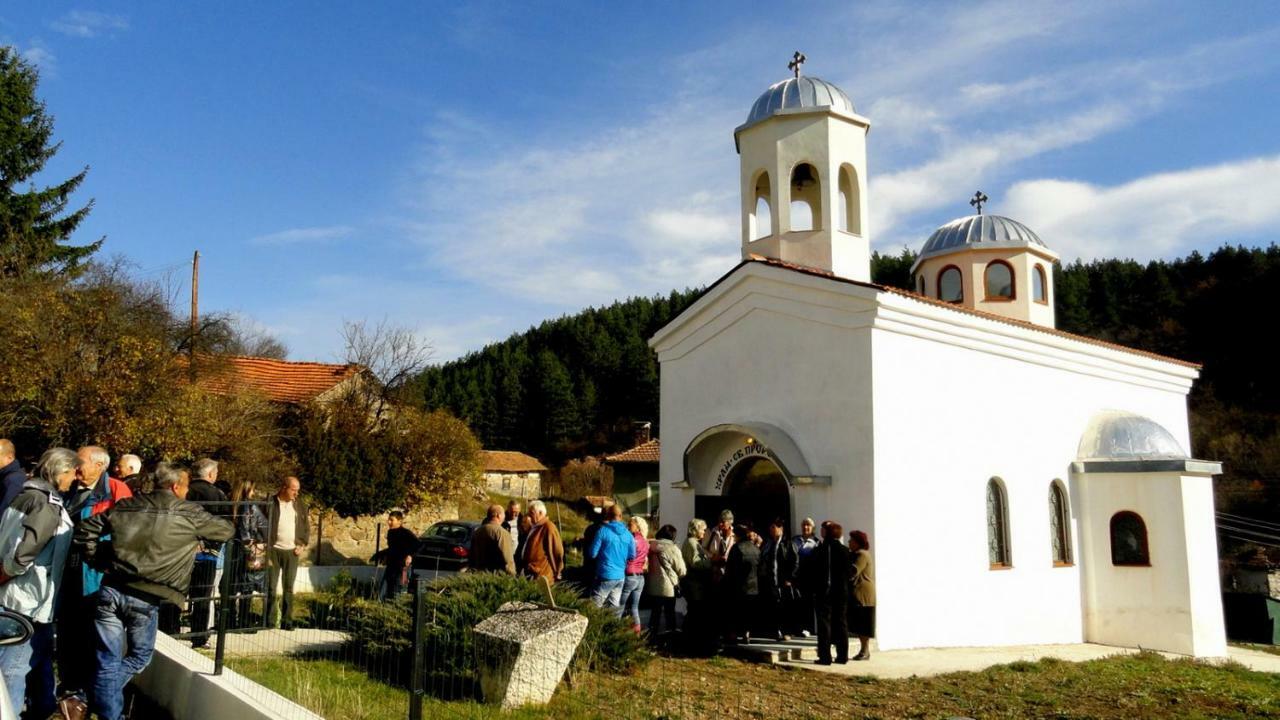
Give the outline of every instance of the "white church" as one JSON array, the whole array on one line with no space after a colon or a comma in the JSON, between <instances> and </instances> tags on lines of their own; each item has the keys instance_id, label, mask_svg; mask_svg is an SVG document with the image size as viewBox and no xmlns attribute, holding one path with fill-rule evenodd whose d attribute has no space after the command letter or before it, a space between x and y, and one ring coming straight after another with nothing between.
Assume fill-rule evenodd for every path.
<instances>
[{"instance_id":1,"label":"white church","mask_svg":"<svg viewBox=\"0 0 1280 720\"><path fill-rule=\"evenodd\" d=\"M714 524L722 507L759 526L782 516L794 533L802 518L831 519L869 534L876 564L878 644L881 650L927 647L1096 643L1213 657L1226 655L1211 479L1222 466L1190 457L1187 398L1199 366L1055 329L1053 267L1058 256L1032 230L1013 219L978 213L946 223L928 238L913 269L914 293L873 284L870 277L866 142L870 125L839 87L798 73L762 93L733 135L741 161L741 261L650 340L661 364L661 519L682 528L694 516Z\"/></svg>"}]
</instances>

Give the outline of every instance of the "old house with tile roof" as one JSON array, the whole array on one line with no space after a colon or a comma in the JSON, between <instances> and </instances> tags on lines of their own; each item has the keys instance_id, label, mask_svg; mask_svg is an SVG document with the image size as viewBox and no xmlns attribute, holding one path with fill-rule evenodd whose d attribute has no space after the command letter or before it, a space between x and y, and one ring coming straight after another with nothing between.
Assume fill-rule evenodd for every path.
<instances>
[{"instance_id":1,"label":"old house with tile roof","mask_svg":"<svg viewBox=\"0 0 1280 720\"><path fill-rule=\"evenodd\" d=\"M247 387L260 392L271 401L284 404L296 404L315 401L323 403L338 397L354 383L365 381L363 373L359 365L280 360L269 358L238 356L220 357L218 363L201 375L198 382L215 392Z\"/></svg>"},{"instance_id":2,"label":"old house with tile roof","mask_svg":"<svg viewBox=\"0 0 1280 720\"><path fill-rule=\"evenodd\" d=\"M482 452L484 485L489 492L522 498L536 498L542 495L542 485L549 470L542 463L532 456L516 451L484 450Z\"/></svg>"},{"instance_id":3,"label":"old house with tile roof","mask_svg":"<svg viewBox=\"0 0 1280 720\"><path fill-rule=\"evenodd\" d=\"M870 125L838 86L797 73L763 93L733 137L740 156L741 261L649 340L660 360L662 445L658 447L661 521L682 528L694 516L713 524L723 508L759 528L779 517L793 534L805 516L867 532L875 562L877 641L882 648L1098 643L1212 657L1226 655L1211 483L1221 464L1192 457L1186 398L1199 374L1198 365L1060 331L1054 315L1053 250L1023 223L981 211L987 196L976 193L973 214L946 223L928 238L912 271L914 293L871 283L866 140ZM945 588L946 612L938 612L938 588Z\"/></svg>"},{"instance_id":4,"label":"old house with tile roof","mask_svg":"<svg viewBox=\"0 0 1280 720\"><path fill-rule=\"evenodd\" d=\"M618 453L605 456L604 460L613 470L613 487L614 499L623 506L625 514L640 515L651 518L658 517L660 441L649 437L649 423L644 423L634 447Z\"/></svg>"}]
</instances>

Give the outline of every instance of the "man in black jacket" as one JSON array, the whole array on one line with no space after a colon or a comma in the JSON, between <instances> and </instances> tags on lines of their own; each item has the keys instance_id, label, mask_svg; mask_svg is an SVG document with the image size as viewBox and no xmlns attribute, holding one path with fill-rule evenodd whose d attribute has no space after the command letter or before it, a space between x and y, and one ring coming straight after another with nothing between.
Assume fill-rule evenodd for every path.
<instances>
[{"instance_id":1,"label":"man in black jacket","mask_svg":"<svg viewBox=\"0 0 1280 720\"><path fill-rule=\"evenodd\" d=\"M790 639L784 632L787 616L784 610L791 599L798 566L798 556L792 543L786 538L783 519L777 518L770 524L768 536L761 550L760 578L761 612L767 637L779 641Z\"/></svg>"},{"instance_id":2,"label":"man in black jacket","mask_svg":"<svg viewBox=\"0 0 1280 720\"><path fill-rule=\"evenodd\" d=\"M16 458L16 451L12 442L7 439L0 439L0 514L5 510L16 496L20 493L27 478Z\"/></svg>"},{"instance_id":3,"label":"man in black jacket","mask_svg":"<svg viewBox=\"0 0 1280 720\"><path fill-rule=\"evenodd\" d=\"M194 634L210 630L211 599L218 584L218 567L223 548L221 543L206 543L197 552L190 583L191 615L191 629ZM225 493L213 484L218 480L218 462L208 458L202 458L195 463L187 497L188 501L198 503L201 507L214 516L230 518L231 508ZM192 638L192 647L197 648L207 646L208 635L197 635Z\"/></svg>"},{"instance_id":4,"label":"man in black jacket","mask_svg":"<svg viewBox=\"0 0 1280 720\"><path fill-rule=\"evenodd\" d=\"M851 562L850 551L839 542L843 535L843 530L840 524L828 521L822 525L823 542L812 553L806 567L807 577L807 587L812 596L815 610L817 633L818 664L828 665L832 664L831 650L833 643L836 649L836 663L843 664L848 662L848 637L846 612L849 589Z\"/></svg>"},{"instance_id":5,"label":"man in black jacket","mask_svg":"<svg viewBox=\"0 0 1280 720\"><path fill-rule=\"evenodd\" d=\"M180 605L186 600L197 542L224 543L232 537L234 529L230 521L214 516L185 499L188 487L178 467L161 462L155 472L156 490L150 494L122 500L106 512L84 519L75 531L74 541L92 564L106 572L100 590L94 595L97 648L90 709L104 720L118 720L123 710L123 687L149 663L154 647L158 607L161 601ZM104 535L111 535L111 543L98 544Z\"/></svg>"}]
</instances>

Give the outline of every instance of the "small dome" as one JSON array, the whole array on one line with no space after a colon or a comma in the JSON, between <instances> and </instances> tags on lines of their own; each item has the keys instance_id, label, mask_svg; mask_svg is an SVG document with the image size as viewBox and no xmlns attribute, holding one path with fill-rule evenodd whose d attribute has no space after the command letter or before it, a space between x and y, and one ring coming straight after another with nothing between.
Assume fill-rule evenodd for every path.
<instances>
[{"instance_id":1,"label":"small dome","mask_svg":"<svg viewBox=\"0 0 1280 720\"><path fill-rule=\"evenodd\" d=\"M938 228L925 243L917 260L922 260L932 256L945 254L969 247L996 248L1011 248L1037 246L1048 250L1044 242L1026 226L1014 220L1000 216L978 214L953 220Z\"/></svg>"},{"instance_id":2,"label":"small dome","mask_svg":"<svg viewBox=\"0 0 1280 720\"><path fill-rule=\"evenodd\" d=\"M801 76L797 78L790 78L772 85L754 103L745 124L750 125L766 118L781 110L828 107L851 114L855 112L852 102L843 90L833 84L811 76Z\"/></svg>"},{"instance_id":3,"label":"small dome","mask_svg":"<svg viewBox=\"0 0 1280 720\"><path fill-rule=\"evenodd\" d=\"M1170 432L1151 419L1125 411L1107 410L1094 416L1078 447L1078 458L1082 460L1127 460L1188 459L1187 455Z\"/></svg>"}]
</instances>

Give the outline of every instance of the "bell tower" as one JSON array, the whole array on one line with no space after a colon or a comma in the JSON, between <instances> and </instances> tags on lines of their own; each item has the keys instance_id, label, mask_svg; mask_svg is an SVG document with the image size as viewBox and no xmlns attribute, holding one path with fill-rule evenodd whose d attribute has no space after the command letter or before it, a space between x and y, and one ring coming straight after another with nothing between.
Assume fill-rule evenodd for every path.
<instances>
[{"instance_id":1,"label":"bell tower","mask_svg":"<svg viewBox=\"0 0 1280 720\"><path fill-rule=\"evenodd\" d=\"M746 122L734 130L735 142L740 157L742 232L742 257L758 255L817 269L859 281L870 281L869 231L867 226L866 137L870 127L869 120L855 113L852 102L840 88L815 77L801 76L800 67L806 58L798 51L788 66L795 76L771 86L756 100Z\"/></svg>"}]
</instances>

